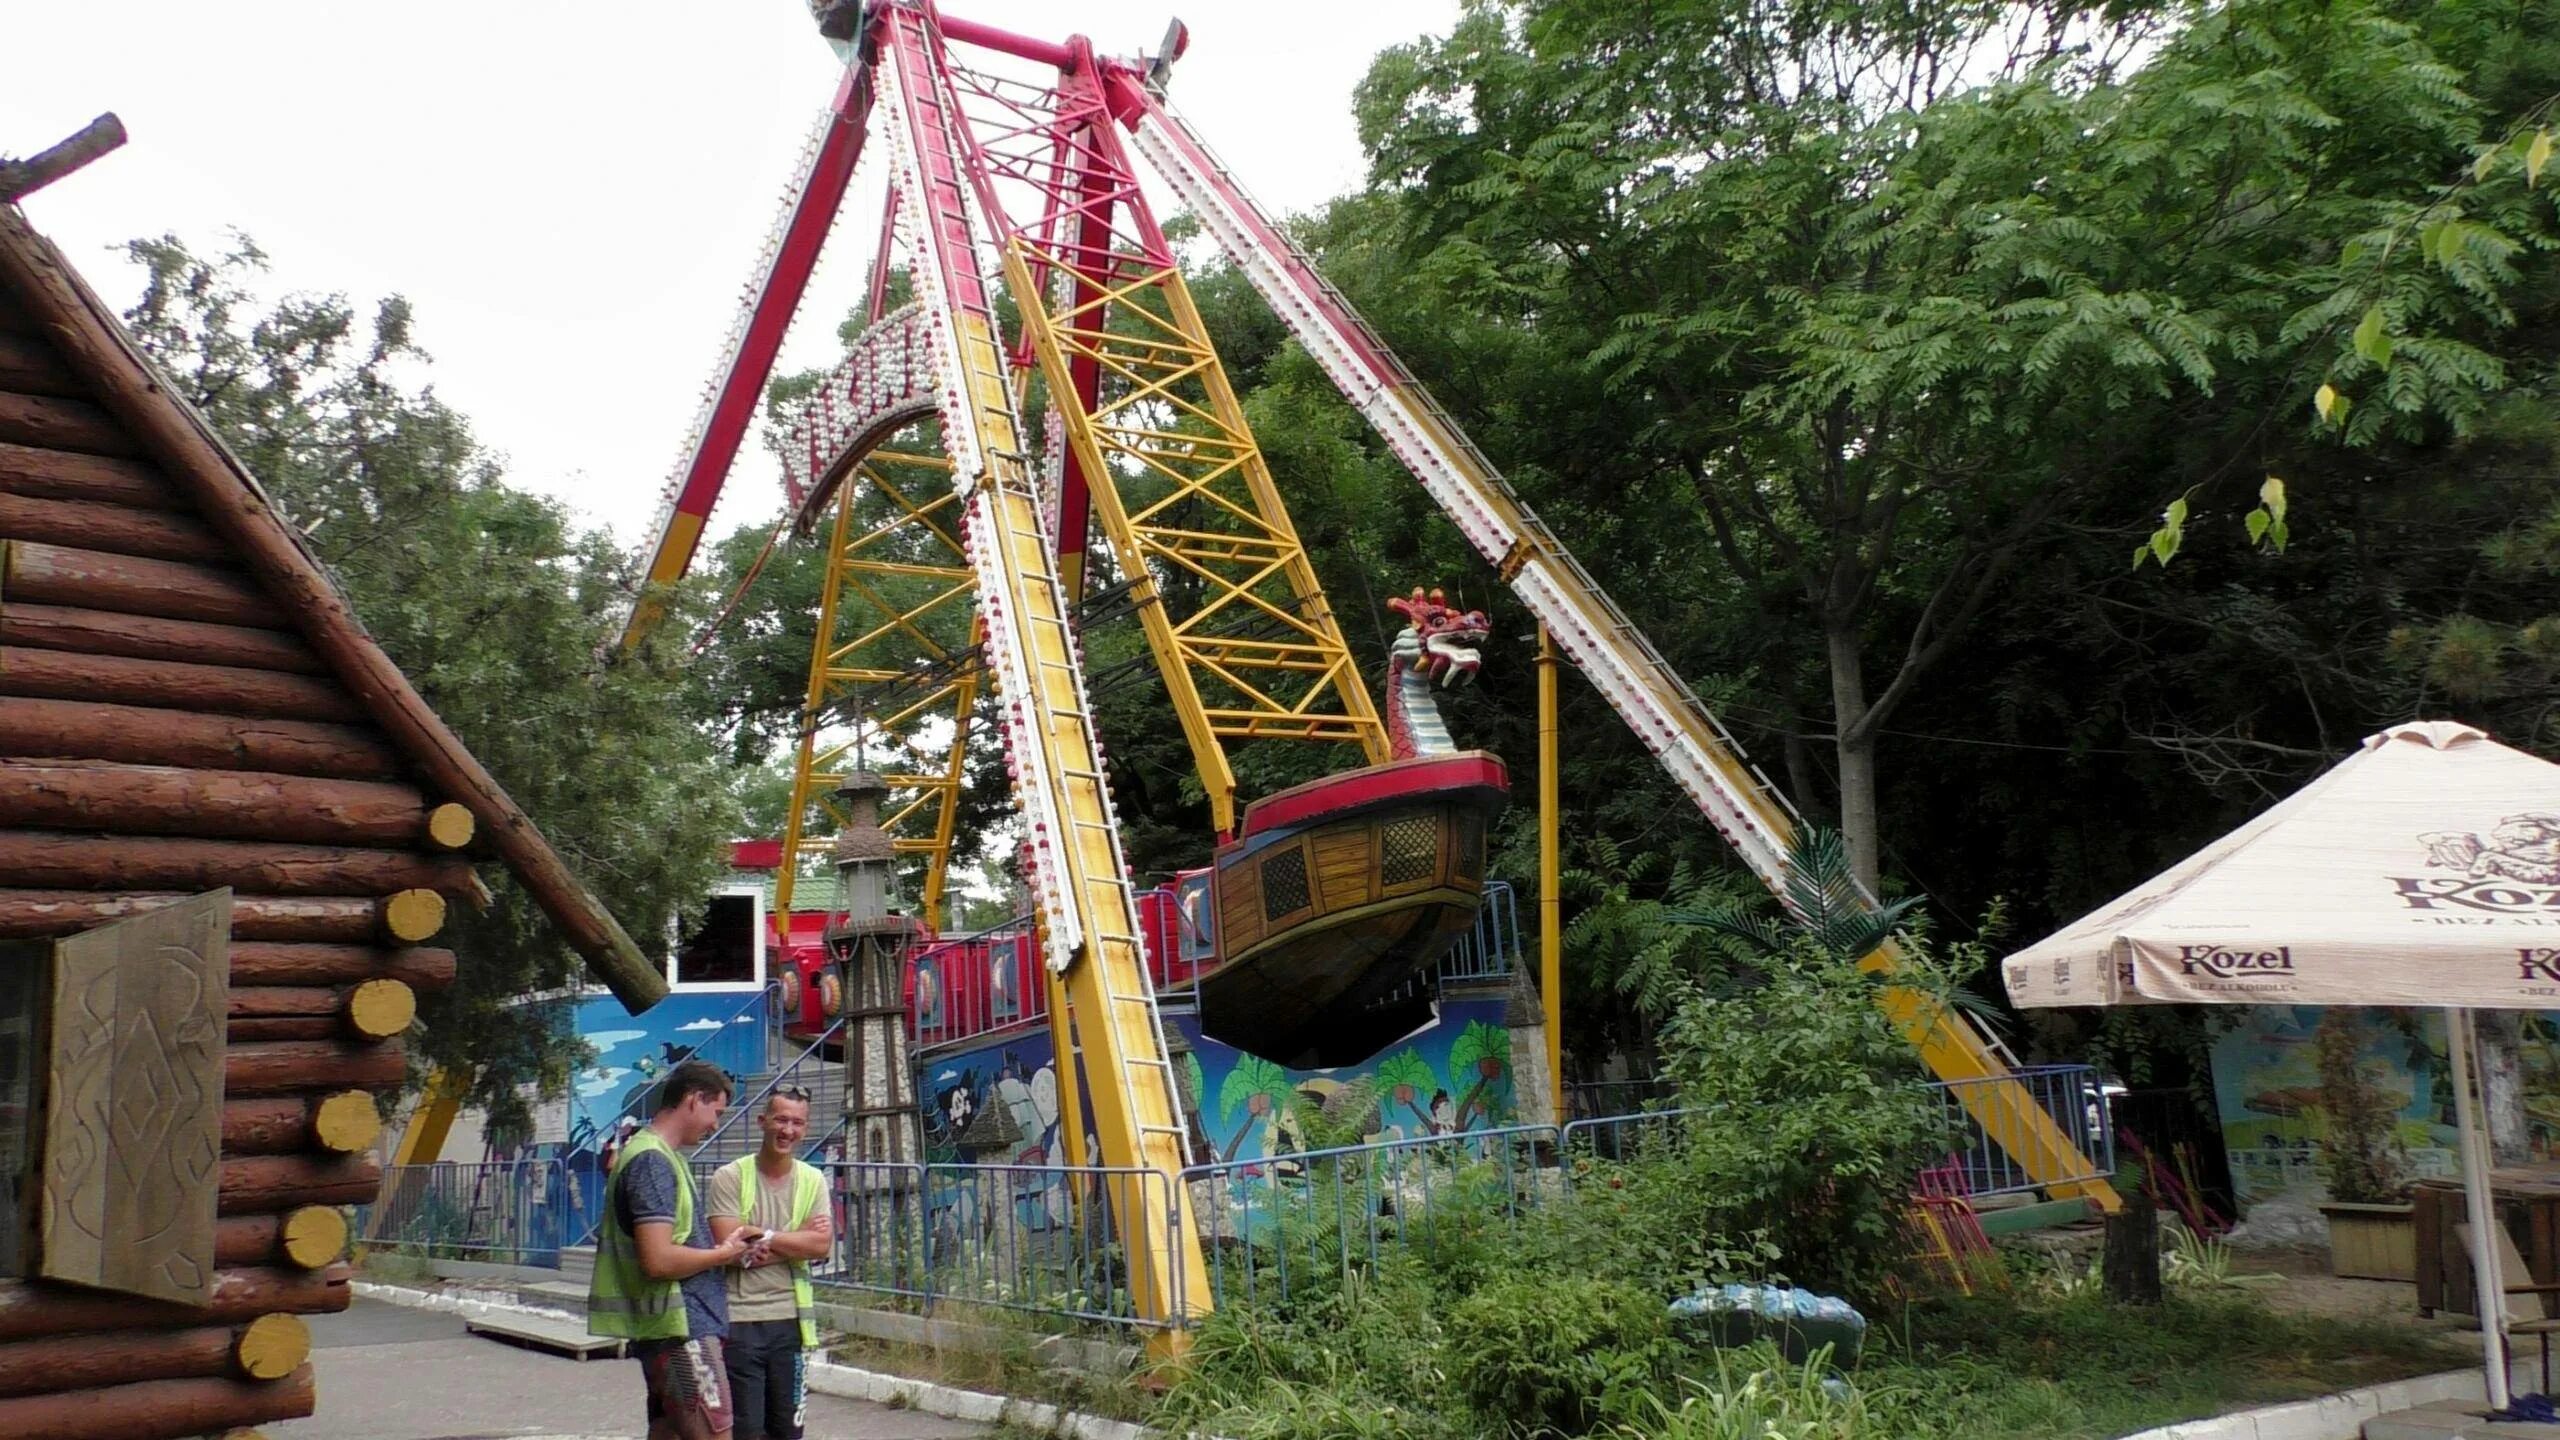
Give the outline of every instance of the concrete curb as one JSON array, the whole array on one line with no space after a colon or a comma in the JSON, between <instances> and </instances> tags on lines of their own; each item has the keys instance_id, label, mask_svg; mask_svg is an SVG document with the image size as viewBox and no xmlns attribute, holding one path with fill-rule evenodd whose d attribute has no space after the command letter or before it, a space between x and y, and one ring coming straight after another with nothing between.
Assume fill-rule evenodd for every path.
<instances>
[{"instance_id":1,"label":"concrete curb","mask_svg":"<svg viewBox=\"0 0 2560 1440\"><path fill-rule=\"evenodd\" d=\"M915 1409L940 1416L995 1425L1004 1424L1041 1433L1073 1437L1077 1440L1165 1440L1161 1433L1136 1424L1061 1409L1050 1404L959 1389L897 1375L869 1371L831 1361L813 1360L807 1368L808 1387L820 1393Z\"/></svg>"},{"instance_id":2,"label":"concrete curb","mask_svg":"<svg viewBox=\"0 0 2560 1440\"><path fill-rule=\"evenodd\" d=\"M2125 1436L2119 1440L2359 1440L2364 1422L2381 1416L2443 1402L2485 1401L2486 1386L2482 1370L2476 1368L2438 1373L2307 1400L2159 1427ZM2536 1366L2528 1363L2514 1365L2511 1383L2519 1394L2533 1390L2540 1384Z\"/></svg>"},{"instance_id":3,"label":"concrete curb","mask_svg":"<svg viewBox=\"0 0 2560 1440\"><path fill-rule=\"evenodd\" d=\"M1165 1440L1162 1434L1139 1425L1071 1411L1046 1403L969 1391L899 1375L874 1372L828 1360L812 1360L807 1371L809 1388L823 1394L912 1409L938 1416L992 1425L1002 1424L1078 1440ZM351 1292L360 1297L415 1308L472 1316L500 1313L560 1316L566 1311L522 1304L506 1291L432 1291L360 1280L351 1282Z\"/></svg>"}]
</instances>

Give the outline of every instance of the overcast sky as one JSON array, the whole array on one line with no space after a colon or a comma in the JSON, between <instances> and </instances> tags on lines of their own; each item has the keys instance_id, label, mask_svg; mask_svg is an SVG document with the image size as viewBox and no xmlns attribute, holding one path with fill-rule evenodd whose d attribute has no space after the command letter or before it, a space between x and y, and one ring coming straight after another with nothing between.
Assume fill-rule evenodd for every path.
<instances>
[{"instance_id":1,"label":"overcast sky","mask_svg":"<svg viewBox=\"0 0 2560 1440\"><path fill-rule=\"evenodd\" d=\"M443 1L409 8L347 0L148 0L49 6L0 0L0 155L34 152L112 109L132 134L128 147L26 201L26 212L121 306L139 283L111 249L129 237L173 231L208 251L236 228L269 252L278 288L411 298L437 387L509 461L513 482L554 495L633 545L641 541L813 119L833 91L837 63L797 0ZM1153 49L1172 12L1189 22L1194 41L1173 82L1172 96L1266 204L1301 211L1357 185L1363 173L1349 99L1374 52L1452 23L1459 0L1187 0L953 0L952 12L1056 39L1080 30L1110 54ZM878 153L866 162L783 364L796 368L832 362L832 325L858 295L878 212ZM773 513L780 492L760 453L733 480L711 527L716 534Z\"/></svg>"}]
</instances>

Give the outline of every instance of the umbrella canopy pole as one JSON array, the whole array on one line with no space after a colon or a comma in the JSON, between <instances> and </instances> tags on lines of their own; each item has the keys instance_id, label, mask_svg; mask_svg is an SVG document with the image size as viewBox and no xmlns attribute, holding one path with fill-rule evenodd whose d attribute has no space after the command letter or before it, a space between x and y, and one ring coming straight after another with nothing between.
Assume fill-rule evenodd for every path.
<instances>
[{"instance_id":1,"label":"umbrella canopy pole","mask_svg":"<svg viewBox=\"0 0 2560 1440\"><path fill-rule=\"evenodd\" d=\"M2469 1223L2474 1240L2472 1260L2485 1352L2487 1397L2494 1410L2506 1410L2510 1404L2505 1326L2505 1296L2494 1208L2473 1091L2476 1074L2472 1054L2472 1015L2467 1009L2446 1008L2448 1059L2452 1075Z\"/></svg>"}]
</instances>

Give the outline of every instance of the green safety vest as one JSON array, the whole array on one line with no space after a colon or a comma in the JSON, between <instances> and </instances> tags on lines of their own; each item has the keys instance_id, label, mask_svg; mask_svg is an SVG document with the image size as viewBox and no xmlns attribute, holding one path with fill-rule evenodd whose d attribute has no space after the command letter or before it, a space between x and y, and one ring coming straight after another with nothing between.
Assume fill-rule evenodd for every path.
<instances>
[{"instance_id":1,"label":"green safety vest","mask_svg":"<svg viewBox=\"0 0 2560 1440\"><path fill-rule=\"evenodd\" d=\"M689 1164L653 1130L643 1126L626 1141L611 1170L605 1192L606 1211L598 1230L598 1246L588 1299L588 1330L593 1335L644 1340L689 1338L680 1281L650 1279L641 1269L635 1235L621 1223L615 1198L624 1170L636 1156L653 1151L666 1157L678 1180L673 1232L677 1244L689 1244L697 1205Z\"/></svg>"},{"instance_id":2,"label":"green safety vest","mask_svg":"<svg viewBox=\"0 0 2560 1440\"><path fill-rule=\"evenodd\" d=\"M825 1203L824 1182L816 1167L794 1159L794 1190L787 1230L804 1229L821 1204ZM804 1348L815 1348L819 1343L809 1261L789 1260L795 1302ZM752 1152L723 1168L736 1173L743 1217L752 1221L761 1180Z\"/></svg>"}]
</instances>

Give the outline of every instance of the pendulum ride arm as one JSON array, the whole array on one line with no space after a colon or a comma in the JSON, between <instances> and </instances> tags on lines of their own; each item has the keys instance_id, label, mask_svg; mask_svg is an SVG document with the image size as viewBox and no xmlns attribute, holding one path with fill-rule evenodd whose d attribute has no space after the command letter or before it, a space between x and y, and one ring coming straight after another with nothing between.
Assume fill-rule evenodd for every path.
<instances>
[{"instance_id":1,"label":"pendulum ride arm","mask_svg":"<svg viewBox=\"0 0 2560 1440\"><path fill-rule=\"evenodd\" d=\"M766 383L862 152L873 96L868 63L849 64L838 90L823 117L807 164L796 183L786 218L758 268L749 307L728 340L714 388L696 418L682 465L671 483L654 531L642 592L626 622L620 645L627 651L638 645L664 615L664 601L650 591L676 582L688 571L715 503L762 402Z\"/></svg>"},{"instance_id":2,"label":"pendulum ride arm","mask_svg":"<svg viewBox=\"0 0 2560 1440\"><path fill-rule=\"evenodd\" d=\"M1555 643L1601 692L1765 884L1783 896L1789 842L1796 823L1789 807L1647 639L1536 516L1338 291L1217 161L1199 137L1131 67L1114 65L1104 72L1112 110L1131 130L1134 146L1163 177L1345 395L1553 636ZM1957 1094L1987 1132L2056 1197L2082 1197L2111 1212L2120 1202L2106 1182L2069 1180L2087 1168L2076 1146L2022 1085L2014 1083L1957 1086ZM1907 989L1887 988L1882 1002L1936 1074L1949 1081L1998 1080L2011 1072L1998 1052L1968 1021ZM1869 961L1890 968L1890 948Z\"/></svg>"},{"instance_id":3,"label":"pendulum ride arm","mask_svg":"<svg viewBox=\"0 0 2560 1440\"><path fill-rule=\"evenodd\" d=\"M1089 44L1068 42L1056 89L1032 100L1019 87L955 70L955 88L1007 122L960 130L979 206L1002 248L1005 279L1023 317L1025 347L1038 364L1066 441L1060 499L1061 525L1070 525L1087 496L1109 540L1223 837L1236 829L1236 779L1223 745L1231 739L1282 739L1354 745L1369 764L1390 758L1385 728L1110 115ZM1017 222L998 190L1035 197L1038 217ZM1178 613L1165 592L1171 585L1197 596ZM1014 37L974 34L1027 56ZM1081 528L1058 538L1072 555Z\"/></svg>"},{"instance_id":4,"label":"pendulum ride arm","mask_svg":"<svg viewBox=\"0 0 2560 1440\"><path fill-rule=\"evenodd\" d=\"M945 442L966 507L965 540L986 619L990 670L997 684L1049 968L1062 976L1091 1083L1086 1092L1104 1164L1127 1173L1109 1186L1138 1309L1160 1324L1207 1309L1210 1295L1180 1173L1185 1162L1180 1103L1145 968L1135 898L1125 867L1063 585L1043 525L988 280L975 253L966 139L931 21L923 9L893 2L872 14L881 59L877 75L918 292L934 327Z\"/></svg>"}]
</instances>

